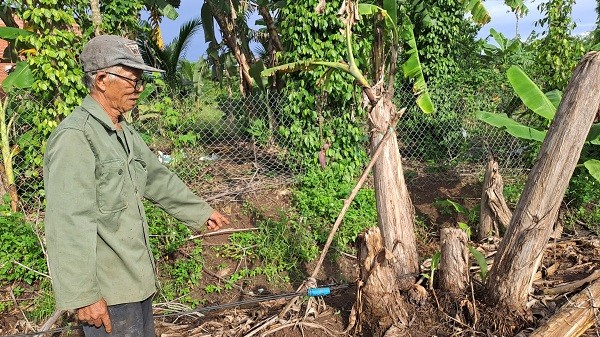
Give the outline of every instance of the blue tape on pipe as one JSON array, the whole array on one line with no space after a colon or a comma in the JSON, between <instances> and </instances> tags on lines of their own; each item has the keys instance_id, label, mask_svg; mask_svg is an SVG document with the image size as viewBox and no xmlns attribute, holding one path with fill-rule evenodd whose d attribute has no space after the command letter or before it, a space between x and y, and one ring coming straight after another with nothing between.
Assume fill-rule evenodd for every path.
<instances>
[{"instance_id":1,"label":"blue tape on pipe","mask_svg":"<svg viewBox=\"0 0 600 337\"><path fill-rule=\"evenodd\" d=\"M330 294L330 288L328 287L324 287L326 288L311 288L307 290L307 295L311 297L322 296L326 296Z\"/></svg>"}]
</instances>

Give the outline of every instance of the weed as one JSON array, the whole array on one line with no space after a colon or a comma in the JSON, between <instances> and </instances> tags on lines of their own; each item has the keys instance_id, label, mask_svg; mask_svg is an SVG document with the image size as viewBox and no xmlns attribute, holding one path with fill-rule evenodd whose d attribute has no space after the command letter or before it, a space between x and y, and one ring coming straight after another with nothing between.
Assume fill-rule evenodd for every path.
<instances>
[{"instance_id":1,"label":"weed","mask_svg":"<svg viewBox=\"0 0 600 337\"><path fill-rule=\"evenodd\" d=\"M41 322L45 320L52 315L55 309L55 301L50 280L46 279L42 279L40 283L38 291L38 296L35 296L32 305L27 314L29 319L35 322Z\"/></svg>"},{"instance_id":2,"label":"weed","mask_svg":"<svg viewBox=\"0 0 600 337\"><path fill-rule=\"evenodd\" d=\"M295 206L303 218L309 219L315 240L321 244L325 243L333 225L343 206L345 200L355 186L353 181L347 181L340 178L331 170L325 169L324 171L316 170L307 172L301 182L300 188L292 195ZM350 206L336 235L332 248L346 251L348 244L354 242L357 236L366 229L375 226L377 222L377 213L374 189L369 188L363 188L358 193Z\"/></svg>"},{"instance_id":3,"label":"weed","mask_svg":"<svg viewBox=\"0 0 600 337\"><path fill-rule=\"evenodd\" d=\"M509 184L504 184L503 194L506 201L510 208L515 208L522 193L525 185L525 179L519 179L514 181Z\"/></svg>"},{"instance_id":4,"label":"weed","mask_svg":"<svg viewBox=\"0 0 600 337\"><path fill-rule=\"evenodd\" d=\"M469 226L475 226L479 221L480 207L479 203L470 209L456 202L449 199L442 199L434 201L434 205L442 215L448 215L446 216L457 215L457 222L460 223L464 219Z\"/></svg>"},{"instance_id":5,"label":"weed","mask_svg":"<svg viewBox=\"0 0 600 337\"><path fill-rule=\"evenodd\" d=\"M318 255L318 247L305 221L294 212L280 210L276 219L262 217L258 209L249 204L245 204L244 211L253 213L258 220L257 224L258 230L254 232L247 232L235 233L231 235L229 244L218 248L218 253L222 257L240 261L240 265L247 266L232 274L223 287L228 290L236 283L247 278L264 275L269 282L280 280L287 281L286 272L298 273L297 268L306 262L313 260Z\"/></svg>"},{"instance_id":6,"label":"weed","mask_svg":"<svg viewBox=\"0 0 600 337\"><path fill-rule=\"evenodd\" d=\"M200 240L188 241L191 231L186 225L172 217L160 209L145 202L146 213L150 230L150 241L154 257L157 263L159 279L163 280L160 289L161 294L168 302L176 299L180 302L192 306L197 306L200 302L190 296L190 291L201 279L203 265L202 252L202 246ZM174 252L179 252L182 256L172 259Z\"/></svg>"},{"instance_id":7,"label":"weed","mask_svg":"<svg viewBox=\"0 0 600 337\"><path fill-rule=\"evenodd\" d=\"M47 274L47 266L41 245L33 229L32 224L27 222L24 217L23 213L11 211L8 201L11 199L6 196L4 204L0 203L0 227L2 230L0 233L0 284L16 281L21 281L30 285L35 281L42 277L40 273Z\"/></svg>"},{"instance_id":8,"label":"weed","mask_svg":"<svg viewBox=\"0 0 600 337\"><path fill-rule=\"evenodd\" d=\"M222 289L222 287L215 285L210 284L206 286L205 286L204 290L207 294L216 293L221 293Z\"/></svg>"},{"instance_id":9,"label":"weed","mask_svg":"<svg viewBox=\"0 0 600 337\"><path fill-rule=\"evenodd\" d=\"M575 223L583 224L590 230L600 235L600 182L590 176L588 172L583 171L579 171L572 177L566 197L568 207L566 224L571 226Z\"/></svg>"}]
</instances>

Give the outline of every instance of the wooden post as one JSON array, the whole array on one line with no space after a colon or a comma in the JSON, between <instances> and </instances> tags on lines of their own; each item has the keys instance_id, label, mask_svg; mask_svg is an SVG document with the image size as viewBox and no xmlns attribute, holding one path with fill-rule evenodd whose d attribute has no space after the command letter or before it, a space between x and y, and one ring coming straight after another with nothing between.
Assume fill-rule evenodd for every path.
<instances>
[{"instance_id":1,"label":"wooden post","mask_svg":"<svg viewBox=\"0 0 600 337\"><path fill-rule=\"evenodd\" d=\"M469 283L469 254L467 246L468 237L465 231L461 229L449 227L440 229L441 255L439 266L438 283L439 288L456 295L462 293Z\"/></svg>"},{"instance_id":2,"label":"wooden post","mask_svg":"<svg viewBox=\"0 0 600 337\"><path fill-rule=\"evenodd\" d=\"M537 157L505 236L500 245L493 266L490 271L486 285L488 303L525 317L528 313L525 307L533 278L541 260L544 248L553 229L553 225L557 218L559 207L574 169L577 163L586 138L600 104L600 52L589 52L582 60L576 68L566 89L559 107Z\"/></svg>"}]
</instances>

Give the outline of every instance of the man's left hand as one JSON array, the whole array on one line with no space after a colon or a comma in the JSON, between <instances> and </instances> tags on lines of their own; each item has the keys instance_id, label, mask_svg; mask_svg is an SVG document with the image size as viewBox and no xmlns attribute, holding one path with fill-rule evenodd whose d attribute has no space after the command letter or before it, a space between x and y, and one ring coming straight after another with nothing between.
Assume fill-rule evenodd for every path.
<instances>
[{"instance_id":1,"label":"man's left hand","mask_svg":"<svg viewBox=\"0 0 600 337\"><path fill-rule=\"evenodd\" d=\"M217 230L224 226L230 225L230 221L223 215L219 212L215 210L211 215L207 221L207 228L211 230Z\"/></svg>"}]
</instances>

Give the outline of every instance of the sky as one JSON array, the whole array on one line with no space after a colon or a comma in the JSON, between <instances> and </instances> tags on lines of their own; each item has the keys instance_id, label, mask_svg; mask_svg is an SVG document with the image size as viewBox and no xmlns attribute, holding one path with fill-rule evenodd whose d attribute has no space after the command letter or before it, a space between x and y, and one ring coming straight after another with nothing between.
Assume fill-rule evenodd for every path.
<instances>
[{"instance_id":1,"label":"sky","mask_svg":"<svg viewBox=\"0 0 600 337\"><path fill-rule=\"evenodd\" d=\"M484 26L479 33L479 38L486 38L489 34L490 27L504 34L508 38L514 38L516 35L516 19L514 15L505 4L503 0L486 0L484 4L491 17L491 22ZM182 24L192 19L200 16L200 11L203 1L201 0L181 0L181 4L178 10L179 16L176 20L170 20L165 17L160 25L165 43L169 43L178 34L179 28ZM573 32L575 34L580 34L594 30L596 19L596 0L575 0L572 13L573 20L577 25ZM529 9L529 13L526 17L519 19L519 33L522 38L527 38L532 31L541 32L540 27L534 27L534 23L542 17L537 8L539 4L543 2L542 0L525 0L525 4ZM204 35L202 29L194 36L186 55L187 59L193 61L197 60L201 57L205 57L207 45L204 41Z\"/></svg>"}]
</instances>

